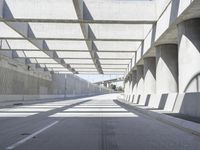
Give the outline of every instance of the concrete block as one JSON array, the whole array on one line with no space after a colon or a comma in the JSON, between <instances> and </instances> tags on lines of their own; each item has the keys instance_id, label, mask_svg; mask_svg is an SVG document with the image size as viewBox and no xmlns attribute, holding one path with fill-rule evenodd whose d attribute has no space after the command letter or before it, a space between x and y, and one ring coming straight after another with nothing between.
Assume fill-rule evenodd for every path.
<instances>
[{"instance_id":1,"label":"concrete block","mask_svg":"<svg viewBox=\"0 0 200 150\"><path fill-rule=\"evenodd\" d=\"M140 96L139 105L144 105L145 106L147 95L142 95Z\"/></svg>"},{"instance_id":2,"label":"concrete block","mask_svg":"<svg viewBox=\"0 0 200 150\"><path fill-rule=\"evenodd\" d=\"M195 117L200 117L200 108L199 110L200 102L200 93L185 93L184 97L180 106L180 108L179 113Z\"/></svg>"},{"instance_id":3,"label":"concrete block","mask_svg":"<svg viewBox=\"0 0 200 150\"><path fill-rule=\"evenodd\" d=\"M169 93L167 97L167 98L164 108L165 111L172 111L174 107L178 94L176 93Z\"/></svg>"}]
</instances>

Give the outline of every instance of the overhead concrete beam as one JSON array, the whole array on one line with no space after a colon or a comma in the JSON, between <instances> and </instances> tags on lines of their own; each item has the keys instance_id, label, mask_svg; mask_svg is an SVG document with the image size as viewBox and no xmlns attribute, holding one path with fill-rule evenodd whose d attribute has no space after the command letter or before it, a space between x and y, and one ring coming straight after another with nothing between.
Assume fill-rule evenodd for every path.
<instances>
[{"instance_id":1,"label":"overhead concrete beam","mask_svg":"<svg viewBox=\"0 0 200 150\"><path fill-rule=\"evenodd\" d=\"M93 49L93 44L95 44L91 41L86 41L87 46L93 61L96 68L100 74L103 74L103 72L99 59L98 54ZM84 11L84 7L86 7L83 0L73 0L74 6L79 20L83 20L84 14L83 15ZM92 36L93 37L94 33L93 35L91 28L90 30L89 24L83 23L85 24L81 23L80 24L81 28L84 38L86 38L86 39Z\"/></svg>"},{"instance_id":2,"label":"overhead concrete beam","mask_svg":"<svg viewBox=\"0 0 200 150\"><path fill-rule=\"evenodd\" d=\"M116 42L120 41L135 42L140 42L144 40L142 39L119 39L121 38L117 39L101 38L97 38L89 36L88 38L47 38L49 37L45 38L32 37L28 37L27 39L32 40L53 40L58 41L56 40L69 41L107 41ZM6 39L9 40L22 40L25 38L17 37L0 37L0 40Z\"/></svg>"},{"instance_id":3,"label":"overhead concrete beam","mask_svg":"<svg viewBox=\"0 0 200 150\"><path fill-rule=\"evenodd\" d=\"M18 58L20 59L28 58L33 59L52 59L56 60L61 59L74 59L87 60L91 58L72 58L64 57L60 58L54 57L55 58L45 57L39 57L41 56L37 57L33 57L29 56L31 57L27 56L23 56ZM101 60L116 60L116 58L101 58ZM118 61L123 60L132 60L129 58L117 58L117 60L120 60ZM17 58L19 57L15 57Z\"/></svg>"},{"instance_id":4,"label":"overhead concrete beam","mask_svg":"<svg viewBox=\"0 0 200 150\"><path fill-rule=\"evenodd\" d=\"M39 49L41 50L44 49L48 49L47 45L44 40L31 40L28 38L30 34L30 33L35 34L30 31L32 30L31 29L28 23L27 22L23 23L15 22L8 22L3 18L6 18L7 12L5 12L9 10L6 10L10 8L5 7L8 5L5 5L5 0L0 0L1 7L0 8L0 20L6 24L15 31L22 36L22 37L30 42ZM48 53L46 53L46 54L50 57ZM17 56L15 54L13 58ZM71 65L69 68L71 69ZM9 15L11 15L10 13Z\"/></svg>"},{"instance_id":5,"label":"overhead concrete beam","mask_svg":"<svg viewBox=\"0 0 200 150\"><path fill-rule=\"evenodd\" d=\"M59 23L70 23L85 24L83 23L88 24L151 24L155 23L155 21L141 20L136 20L132 21L126 20L81 20L65 19L35 19L19 18L12 18L14 19L2 18L4 19L0 19L0 21L4 21L2 20L9 22L18 22L29 23L27 22L36 23L56 23L54 22Z\"/></svg>"},{"instance_id":6,"label":"overhead concrete beam","mask_svg":"<svg viewBox=\"0 0 200 150\"><path fill-rule=\"evenodd\" d=\"M67 50L69 49L62 50L50 49L51 50L41 49L40 51L46 52L45 53L50 51L51 53L51 51L54 52L54 51L59 52L67 52L65 51L70 52L89 52L86 50L69 50L71 49ZM135 51L131 51L121 50L105 50L101 51L101 50L98 52L103 52L108 53L106 52L110 53L108 52L119 53L132 53L130 54L135 53ZM19 49L5 48L1 48L1 51L13 51L11 50L18 51L30 51L28 52L33 51L37 52L39 50L31 49ZM92 51L94 51L93 49Z\"/></svg>"}]
</instances>

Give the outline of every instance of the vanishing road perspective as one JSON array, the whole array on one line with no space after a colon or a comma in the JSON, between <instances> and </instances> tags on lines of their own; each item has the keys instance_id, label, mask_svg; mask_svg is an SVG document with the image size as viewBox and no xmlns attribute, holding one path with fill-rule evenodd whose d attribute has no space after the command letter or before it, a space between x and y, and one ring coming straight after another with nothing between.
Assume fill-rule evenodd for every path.
<instances>
[{"instance_id":1,"label":"vanishing road perspective","mask_svg":"<svg viewBox=\"0 0 200 150\"><path fill-rule=\"evenodd\" d=\"M197 150L200 146L200 138L185 131L180 130L180 129L156 120L139 112L130 106L116 99L120 95L114 94L106 94L108 95L97 96L77 99L69 100L62 100L51 102L40 103L1 109L0 117L0 129L1 127L0 136L0 149L31 150L109 150L129 150L133 149L156 150L162 149L163 150L177 149L184 150Z\"/></svg>"},{"instance_id":2,"label":"vanishing road perspective","mask_svg":"<svg viewBox=\"0 0 200 150\"><path fill-rule=\"evenodd\" d=\"M200 0L0 0L0 150L200 150Z\"/></svg>"}]
</instances>

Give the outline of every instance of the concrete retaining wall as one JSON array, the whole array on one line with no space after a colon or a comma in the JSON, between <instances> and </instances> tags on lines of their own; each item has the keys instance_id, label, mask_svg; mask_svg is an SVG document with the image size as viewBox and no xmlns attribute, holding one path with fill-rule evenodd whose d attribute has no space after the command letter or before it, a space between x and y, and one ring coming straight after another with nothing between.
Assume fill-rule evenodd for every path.
<instances>
[{"instance_id":1,"label":"concrete retaining wall","mask_svg":"<svg viewBox=\"0 0 200 150\"><path fill-rule=\"evenodd\" d=\"M47 70L46 72L42 69L28 68L28 66L18 61L14 60L0 54L0 101L17 100L27 100L36 99L59 98L70 97L85 96L94 95L107 93L111 92L111 91L103 87L98 86L88 82L72 74L66 74L68 75L60 74L50 74Z\"/></svg>"}]
</instances>

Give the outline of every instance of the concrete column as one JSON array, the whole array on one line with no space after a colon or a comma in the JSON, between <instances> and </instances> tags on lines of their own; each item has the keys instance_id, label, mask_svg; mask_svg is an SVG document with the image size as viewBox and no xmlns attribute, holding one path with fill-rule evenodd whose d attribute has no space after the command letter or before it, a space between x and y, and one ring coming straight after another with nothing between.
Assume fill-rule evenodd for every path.
<instances>
[{"instance_id":1,"label":"concrete column","mask_svg":"<svg viewBox=\"0 0 200 150\"><path fill-rule=\"evenodd\" d=\"M130 92L131 80L131 76L129 75L128 79L127 83L128 81L127 88L127 101L129 101L130 97Z\"/></svg>"},{"instance_id":2,"label":"concrete column","mask_svg":"<svg viewBox=\"0 0 200 150\"><path fill-rule=\"evenodd\" d=\"M200 92L200 19L193 19L182 22L178 26L178 30L179 50L179 54L178 52L179 60L179 90L181 93L186 92Z\"/></svg>"},{"instance_id":3,"label":"concrete column","mask_svg":"<svg viewBox=\"0 0 200 150\"><path fill-rule=\"evenodd\" d=\"M178 90L178 52L178 48L176 44L167 44L163 45L160 45L156 47L156 65L157 63L156 72L156 91L159 95L159 93L165 94L163 93L176 93Z\"/></svg>"},{"instance_id":4,"label":"concrete column","mask_svg":"<svg viewBox=\"0 0 200 150\"><path fill-rule=\"evenodd\" d=\"M132 73L132 81L131 92L131 96L130 101L133 102L134 96L135 98L137 87L137 74L136 70L133 70Z\"/></svg>"},{"instance_id":5,"label":"concrete column","mask_svg":"<svg viewBox=\"0 0 200 150\"><path fill-rule=\"evenodd\" d=\"M156 90L156 58L154 57L147 57L149 58L144 58L144 90L145 94L155 94Z\"/></svg>"},{"instance_id":6,"label":"concrete column","mask_svg":"<svg viewBox=\"0 0 200 150\"><path fill-rule=\"evenodd\" d=\"M142 94L144 93L144 82L143 69L144 69L143 65L138 65L137 68L137 94L141 95Z\"/></svg>"},{"instance_id":7,"label":"concrete column","mask_svg":"<svg viewBox=\"0 0 200 150\"><path fill-rule=\"evenodd\" d=\"M138 65L137 68L137 78L136 76L137 80L137 89L136 96L134 98L134 103L142 104L140 103L144 101L141 101L141 96L143 96L144 90L144 78L143 69L144 69L143 65Z\"/></svg>"},{"instance_id":8,"label":"concrete column","mask_svg":"<svg viewBox=\"0 0 200 150\"><path fill-rule=\"evenodd\" d=\"M133 84L132 79L132 74L130 74L129 79L129 88L128 86L129 90L128 97L128 101L130 101L132 92L132 82Z\"/></svg>"},{"instance_id":9,"label":"concrete column","mask_svg":"<svg viewBox=\"0 0 200 150\"><path fill-rule=\"evenodd\" d=\"M127 100L128 96L128 87L129 83L128 78L125 82L125 91L124 89L125 100Z\"/></svg>"}]
</instances>

